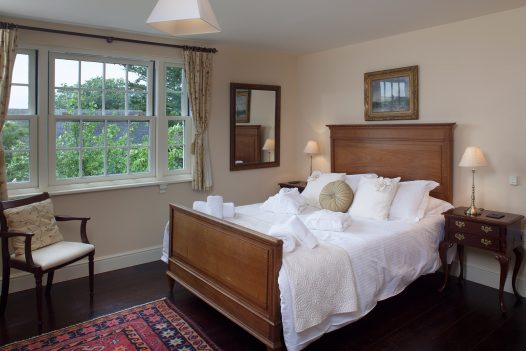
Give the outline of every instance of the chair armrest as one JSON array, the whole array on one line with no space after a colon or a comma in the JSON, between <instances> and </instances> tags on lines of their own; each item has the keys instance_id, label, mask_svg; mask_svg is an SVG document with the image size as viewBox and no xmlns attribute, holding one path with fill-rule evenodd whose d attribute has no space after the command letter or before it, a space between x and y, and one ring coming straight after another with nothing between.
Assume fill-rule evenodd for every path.
<instances>
[{"instance_id":1,"label":"chair armrest","mask_svg":"<svg viewBox=\"0 0 526 351\"><path fill-rule=\"evenodd\" d=\"M88 240L86 227L87 225L87 221L91 219L90 217L79 217L60 215L55 215L55 220L58 221L65 221L80 220L81 222L80 231L81 241L84 243L89 244L89 240Z\"/></svg>"},{"instance_id":2,"label":"chair armrest","mask_svg":"<svg viewBox=\"0 0 526 351\"><path fill-rule=\"evenodd\" d=\"M33 261L32 255L31 244L32 237L34 236L34 233L29 232L15 231L9 231L7 232L0 232L0 237L4 240L2 250L6 250L6 252L2 254L9 255L7 247L7 239L12 237L21 236L25 237L25 241L24 250L26 262L27 266L36 267Z\"/></svg>"}]
</instances>

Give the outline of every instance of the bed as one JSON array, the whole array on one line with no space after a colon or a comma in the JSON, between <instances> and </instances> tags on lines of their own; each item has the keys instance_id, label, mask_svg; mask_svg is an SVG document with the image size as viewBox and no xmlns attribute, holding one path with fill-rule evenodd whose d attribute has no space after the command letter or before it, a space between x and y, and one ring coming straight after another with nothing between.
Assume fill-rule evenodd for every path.
<instances>
[{"instance_id":1,"label":"bed","mask_svg":"<svg viewBox=\"0 0 526 351\"><path fill-rule=\"evenodd\" d=\"M211 217L171 203L170 208L170 233L169 260L167 274L172 284L175 280L260 340L271 350L280 350L282 346L281 333L286 332L288 316L281 316L279 275L283 256L281 241L244 226ZM389 124L367 125L330 125L331 151L331 168L332 172L359 173L375 173L387 177L401 176L403 180L429 179L442 184L430 194L434 197L451 202L452 192L452 153L454 123L444 124ZM397 288L383 297L398 293ZM431 271L439 267L432 266L425 269ZM340 326L347 324L351 319L342 322Z\"/></svg>"}]
</instances>

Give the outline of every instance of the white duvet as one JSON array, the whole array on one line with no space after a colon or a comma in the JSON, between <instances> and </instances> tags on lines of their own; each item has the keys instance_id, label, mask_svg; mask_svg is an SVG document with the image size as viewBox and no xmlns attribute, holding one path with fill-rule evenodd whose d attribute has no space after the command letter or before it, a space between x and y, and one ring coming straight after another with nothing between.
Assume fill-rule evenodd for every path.
<instances>
[{"instance_id":1,"label":"white duvet","mask_svg":"<svg viewBox=\"0 0 526 351\"><path fill-rule=\"evenodd\" d=\"M338 246L348 254L353 272L358 300L352 302L357 305L356 311L349 313L340 313L331 315L319 323L301 332L296 332L294 321L294 305L291 282L283 265L280 271L278 281L280 291L283 328L285 343L289 351L300 350L327 332L340 328L362 317L375 307L378 301L386 299L397 294L421 275L435 272L440 266L438 254L438 245L444 236L443 216L439 213L425 216L419 223L408 223L401 221L379 221L354 218L351 225L343 232L312 231L319 241ZM290 216L260 211L260 204L236 207L236 216L226 220L263 233L267 232L272 224L285 222ZM313 207L307 207L299 217L303 220L318 209ZM318 301L322 304L327 301Z\"/></svg>"}]
</instances>

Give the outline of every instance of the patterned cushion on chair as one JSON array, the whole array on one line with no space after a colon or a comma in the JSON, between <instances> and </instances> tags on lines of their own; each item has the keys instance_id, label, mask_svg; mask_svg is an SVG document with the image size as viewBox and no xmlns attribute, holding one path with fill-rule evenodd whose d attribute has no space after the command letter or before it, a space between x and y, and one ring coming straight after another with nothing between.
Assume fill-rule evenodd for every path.
<instances>
[{"instance_id":1,"label":"patterned cushion on chair","mask_svg":"<svg viewBox=\"0 0 526 351\"><path fill-rule=\"evenodd\" d=\"M30 232L34 234L32 238L31 249L35 250L64 240L55 220L54 215L53 205L50 199L45 200L27 205L4 210L4 212L9 230L14 230L19 231ZM23 255L25 246L25 237L14 237L11 242L16 255Z\"/></svg>"}]
</instances>

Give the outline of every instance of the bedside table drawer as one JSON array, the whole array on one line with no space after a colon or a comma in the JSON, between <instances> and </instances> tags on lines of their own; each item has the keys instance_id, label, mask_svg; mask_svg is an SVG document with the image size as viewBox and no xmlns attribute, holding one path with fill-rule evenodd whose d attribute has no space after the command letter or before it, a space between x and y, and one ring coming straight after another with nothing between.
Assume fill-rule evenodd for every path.
<instances>
[{"instance_id":1,"label":"bedside table drawer","mask_svg":"<svg viewBox=\"0 0 526 351\"><path fill-rule=\"evenodd\" d=\"M456 231L449 231L449 240L452 242L473 247L476 247L493 250L500 250L500 241L498 235L481 235L477 233L471 233Z\"/></svg>"},{"instance_id":2,"label":"bedside table drawer","mask_svg":"<svg viewBox=\"0 0 526 351\"><path fill-rule=\"evenodd\" d=\"M460 231L468 233L478 234L488 236L498 237L500 229L498 226L478 223L469 221L468 220L450 219L449 222L449 230L454 231Z\"/></svg>"}]
</instances>

